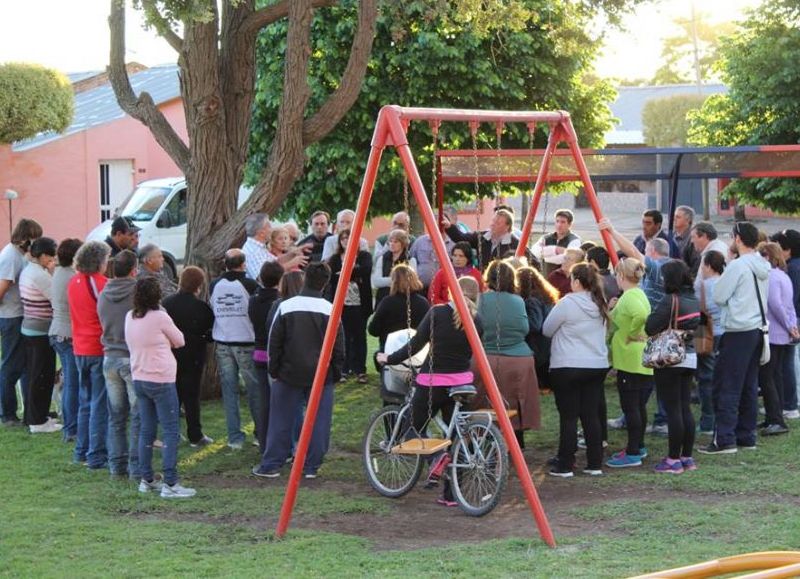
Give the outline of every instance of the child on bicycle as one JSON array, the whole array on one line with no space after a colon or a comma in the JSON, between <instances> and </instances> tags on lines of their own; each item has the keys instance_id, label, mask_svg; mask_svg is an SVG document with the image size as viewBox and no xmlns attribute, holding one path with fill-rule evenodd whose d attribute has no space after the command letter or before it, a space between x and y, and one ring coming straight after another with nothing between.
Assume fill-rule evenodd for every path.
<instances>
[{"instance_id":1,"label":"child on bicycle","mask_svg":"<svg viewBox=\"0 0 800 579\"><path fill-rule=\"evenodd\" d=\"M441 410L444 421L449 422L455 405L449 394L449 387L469 385L473 384L473 375L470 370L472 353L461 318L452 300L448 303L432 307L422 320L409 345L390 354L380 353L375 357L379 364L399 364L425 347L430 341L434 342L416 378L416 387L411 402L412 426L417 433L423 433L429 419ZM480 290L477 281L471 277L460 277L458 283L474 321L479 335L483 332L481 321L477 314L477 303ZM435 483L441 476L450 460L450 453L444 452L434 459L429 472L429 483ZM457 506L451 494L449 482L446 482L443 495L437 502L446 506Z\"/></svg>"}]
</instances>

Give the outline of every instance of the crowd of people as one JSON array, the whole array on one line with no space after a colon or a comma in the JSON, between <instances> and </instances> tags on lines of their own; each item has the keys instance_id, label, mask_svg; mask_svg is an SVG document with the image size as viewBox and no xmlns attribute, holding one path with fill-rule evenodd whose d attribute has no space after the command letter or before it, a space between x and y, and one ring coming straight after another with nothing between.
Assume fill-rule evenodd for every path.
<instances>
[{"instance_id":1,"label":"crowd of people","mask_svg":"<svg viewBox=\"0 0 800 579\"><path fill-rule=\"evenodd\" d=\"M342 315L303 474L315 479L328 449L336 383L350 379L367 384L367 333L379 338L376 366L397 364L429 344L412 401L420 420L453 410L445 386L476 385L475 407L488 407L485 389L429 234L413 237L406 212L394 214L391 230L377 240L372 255L365 239L350 239L354 211L343 210L332 220L324 210L312 213L306 238L293 223L281 227L259 212L246 218L244 246L226 251L222 275L209 282L203 269L185 266L176 284L164 270L164 255L153 243L138 248L138 229L130 219L117 217L105 242L49 239L34 220L20 219L0 257L0 416L4 426L25 426L31 434L61 433L64 441L74 443L73 462L139 482L139 492L158 492L164 498L192 497L195 491L180 484L177 469L181 413L185 417L187 442L194 448L214 443L201 424L200 391L209 343L213 343L225 414L227 446L237 452L247 441L240 415L240 391L243 384L261 458L252 475L275 478L293 455L336 291L345 291ZM601 475L604 468L640 467L648 455L645 433L666 434L669 453L654 465L655 472L677 474L698 468L694 453L697 434L712 436L698 450L712 455L756 448L756 436L788 433L788 420L799 418L797 394L797 315L800 298L800 231L786 230L768 237L749 222L735 223L730 244L722 241L711 222L694 222L694 211L684 206L676 208L673 233L664 232L662 213L650 209L642 215L642 234L630 241L605 218L598 225L612 237L620 261L612 270L608 250L573 233L573 212L562 208L555 213L555 232L542 237L518 259L513 209L498 205L487 231L463 231L452 208L442 218L445 244L496 381L509 409L518 442L524 447L524 431L540 428L540 392L553 392L560 419L558 453L548 461L552 476L573 477L579 448L586 448L585 474ZM678 364L653 370L642 364L646 340L670 328L686 331L685 356ZM623 415L608 419L604 381L614 372ZM338 288L346 250L352 242L359 245L348 287ZM408 347L386 352L387 336L410 327L417 331ZM627 429L626 447L605 457L609 427ZM58 413L51 412L57 355L62 365ZM434 483L445 469L447 454L434 459L429 472ZM154 448L162 453L163 477L157 477L151 464ZM654 390L657 410L649 428L647 406ZM16 385L20 383L25 412L19 418ZM769 342L769 361L761 365L764 335ZM393 394L381 378L381 395L389 402ZM764 401L764 418L759 422L759 391ZM701 406L697 425L691 404ZM446 488L442 504L453 504Z\"/></svg>"}]
</instances>

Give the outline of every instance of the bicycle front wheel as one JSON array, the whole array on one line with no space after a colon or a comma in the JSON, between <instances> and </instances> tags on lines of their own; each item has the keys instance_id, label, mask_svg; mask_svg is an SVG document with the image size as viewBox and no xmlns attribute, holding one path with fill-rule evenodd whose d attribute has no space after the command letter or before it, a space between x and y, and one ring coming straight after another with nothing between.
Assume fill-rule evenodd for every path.
<instances>
[{"instance_id":1,"label":"bicycle front wheel","mask_svg":"<svg viewBox=\"0 0 800 579\"><path fill-rule=\"evenodd\" d=\"M498 503L508 476L508 462L506 445L498 428L494 424L474 423L466 427L457 442L450 467L451 482L456 500L463 511L472 516L482 516L490 512Z\"/></svg>"},{"instance_id":2,"label":"bicycle front wheel","mask_svg":"<svg viewBox=\"0 0 800 579\"><path fill-rule=\"evenodd\" d=\"M410 421L407 415L400 419L401 406L388 406L375 413L371 419L363 440L363 464L366 476L371 486L382 495L391 498L398 498L408 493L416 484L420 476L423 464L422 457L417 455L391 454L391 446L403 442L410 427ZM393 442L391 438L398 420L402 421Z\"/></svg>"}]
</instances>

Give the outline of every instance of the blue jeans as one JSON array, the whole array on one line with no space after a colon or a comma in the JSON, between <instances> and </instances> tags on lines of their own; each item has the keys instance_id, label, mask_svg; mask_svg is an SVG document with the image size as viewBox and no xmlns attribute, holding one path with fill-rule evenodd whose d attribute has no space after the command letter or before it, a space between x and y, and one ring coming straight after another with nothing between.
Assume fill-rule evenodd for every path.
<instances>
[{"instance_id":1,"label":"blue jeans","mask_svg":"<svg viewBox=\"0 0 800 579\"><path fill-rule=\"evenodd\" d=\"M138 461L138 454L140 422L138 407L131 374L130 358L104 357L103 372L105 380L108 401L109 421L108 447L109 453L109 469L111 474L118 475L129 475L132 479L139 480L140 476ZM128 437L128 418L130 418L130 437Z\"/></svg>"},{"instance_id":2,"label":"blue jeans","mask_svg":"<svg viewBox=\"0 0 800 579\"><path fill-rule=\"evenodd\" d=\"M703 432L710 432L714 430L714 412L712 392L713 390L713 379L714 369L719 351L719 345L721 336L715 336L713 341L714 343L712 352L706 355L698 355L697 360L696 377L698 388L698 394L700 401L701 414L699 422L699 429Z\"/></svg>"},{"instance_id":3,"label":"blue jeans","mask_svg":"<svg viewBox=\"0 0 800 579\"><path fill-rule=\"evenodd\" d=\"M720 447L735 445L755 445L758 411L758 374L762 337L759 329L747 331L724 333L721 339L718 357L713 376L713 400L716 419L714 441Z\"/></svg>"},{"instance_id":4,"label":"blue jeans","mask_svg":"<svg viewBox=\"0 0 800 579\"><path fill-rule=\"evenodd\" d=\"M179 406L176 383L162 383L134 380L133 384L141 421L141 427L139 439L139 464L142 479L149 481L154 480L154 474L152 466L153 444L159 423L162 429L163 446L162 451L162 461L164 482L169 485L173 485L178 481L177 464L179 433Z\"/></svg>"},{"instance_id":5,"label":"blue jeans","mask_svg":"<svg viewBox=\"0 0 800 579\"><path fill-rule=\"evenodd\" d=\"M225 413L228 444L239 444L244 442L245 435L241 428L241 422L239 408L240 382L239 377L241 373L247 393L249 406L253 422L257 429L259 422L259 408L263 408L265 403L263 398L266 394L266 389L260 386L253 358L254 346L234 346L223 344L216 344L216 353Z\"/></svg>"},{"instance_id":6,"label":"blue jeans","mask_svg":"<svg viewBox=\"0 0 800 579\"><path fill-rule=\"evenodd\" d=\"M787 353L784 359L783 374L784 381L783 398L784 405L783 410L798 410L798 391L797 382L796 359L797 361L796 352L798 349L796 345L789 345Z\"/></svg>"},{"instance_id":7,"label":"blue jeans","mask_svg":"<svg viewBox=\"0 0 800 579\"><path fill-rule=\"evenodd\" d=\"M79 378L79 404L76 445L74 452L74 460L78 462L87 461L89 468L103 468L107 463L108 405L105 383L102 366L103 362L103 356L87 356L75 355Z\"/></svg>"},{"instance_id":8,"label":"blue jeans","mask_svg":"<svg viewBox=\"0 0 800 579\"><path fill-rule=\"evenodd\" d=\"M292 453L292 435L298 414L303 407L311 388L294 387L276 379L271 382L270 414L266 450L263 455L260 467L261 471L273 471L281 468ZM320 467L329 446L334 400L334 385L330 382L325 384L312 434L308 452L303 469L304 473L316 473Z\"/></svg>"},{"instance_id":9,"label":"blue jeans","mask_svg":"<svg viewBox=\"0 0 800 579\"><path fill-rule=\"evenodd\" d=\"M58 336L50 336L50 344L58 355L61 362L62 372L61 412L63 425L62 434L65 441L77 436L77 429L79 402L79 377L71 339Z\"/></svg>"},{"instance_id":10,"label":"blue jeans","mask_svg":"<svg viewBox=\"0 0 800 579\"><path fill-rule=\"evenodd\" d=\"M4 421L17 420L17 412L18 404L16 392L16 382L20 381L22 388L23 400L27 398L27 385L26 356L22 341L21 331L22 317L0 318L0 419Z\"/></svg>"}]
</instances>

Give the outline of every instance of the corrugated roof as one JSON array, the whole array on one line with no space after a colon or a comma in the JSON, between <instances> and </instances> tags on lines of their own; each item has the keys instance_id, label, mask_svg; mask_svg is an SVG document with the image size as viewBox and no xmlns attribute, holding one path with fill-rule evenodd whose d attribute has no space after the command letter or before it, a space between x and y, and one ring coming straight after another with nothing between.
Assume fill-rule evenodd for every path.
<instances>
[{"instance_id":1,"label":"corrugated roof","mask_svg":"<svg viewBox=\"0 0 800 579\"><path fill-rule=\"evenodd\" d=\"M28 150L67 136L120 119L126 116L118 104L110 84L102 86L79 93L75 95L75 111L72 123L64 133L60 134L52 132L42 133L30 139L14 143L12 150L18 152ZM157 105L171 100L180 96L177 65L165 65L150 68L130 76L130 82L135 93L148 92Z\"/></svg>"},{"instance_id":2,"label":"corrugated roof","mask_svg":"<svg viewBox=\"0 0 800 579\"><path fill-rule=\"evenodd\" d=\"M95 71L76 72L70 73L65 74L72 85L73 84L102 74L105 72L102 70L97 70Z\"/></svg>"},{"instance_id":3,"label":"corrugated roof","mask_svg":"<svg viewBox=\"0 0 800 579\"><path fill-rule=\"evenodd\" d=\"M643 138L642 113L645 103L650 100L685 94L697 94L697 86L693 84L679 84L675 85L645 86L641 87L618 87L618 98L610 105L612 115L620 120L614 129L608 132L605 137L606 143L611 144L640 144L644 142ZM712 94L727 93L729 88L722 84L706 84L701 87L702 94L708 96Z\"/></svg>"}]
</instances>

